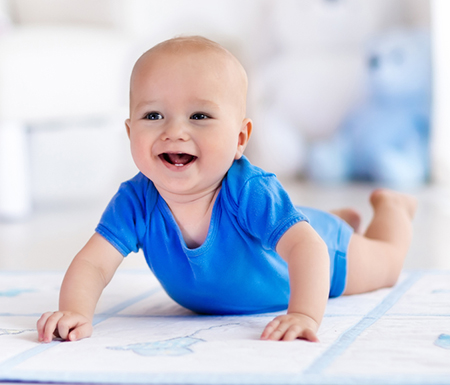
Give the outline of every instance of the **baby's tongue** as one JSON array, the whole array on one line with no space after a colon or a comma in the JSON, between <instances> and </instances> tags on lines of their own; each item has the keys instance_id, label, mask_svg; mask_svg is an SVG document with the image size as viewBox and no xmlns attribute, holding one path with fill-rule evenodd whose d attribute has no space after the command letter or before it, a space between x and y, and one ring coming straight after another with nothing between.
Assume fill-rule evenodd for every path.
<instances>
[{"instance_id":1,"label":"baby's tongue","mask_svg":"<svg viewBox=\"0 0 450 385\"><path fill-rule=\"evenodd\" d=\"M166 155L171 164L178 164L185 165L190 162L193 158L193 156L188 154L182 153L180 154L170 153Z\"/></svg>"}]
</instances>

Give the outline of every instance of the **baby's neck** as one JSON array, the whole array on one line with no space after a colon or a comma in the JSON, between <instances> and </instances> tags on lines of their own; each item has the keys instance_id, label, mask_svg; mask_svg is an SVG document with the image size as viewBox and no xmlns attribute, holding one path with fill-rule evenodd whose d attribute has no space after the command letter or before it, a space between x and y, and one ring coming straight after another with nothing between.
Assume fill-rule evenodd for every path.
<instances>
[{"instance_id":1,"label":"baby's neck","mask_svg":"<svg viewBox=\"0 0 450 385\"><path fill-rule=\"evenodd\" d=\"M220 186L216 189L201 195L193 197L184 197L181 199L170 199L163 196L173 215L180 229L187 247L192 248L197 248L203 244L208 234L213 208L218 194L220 190Z\"/></svg>"}]
</instances>

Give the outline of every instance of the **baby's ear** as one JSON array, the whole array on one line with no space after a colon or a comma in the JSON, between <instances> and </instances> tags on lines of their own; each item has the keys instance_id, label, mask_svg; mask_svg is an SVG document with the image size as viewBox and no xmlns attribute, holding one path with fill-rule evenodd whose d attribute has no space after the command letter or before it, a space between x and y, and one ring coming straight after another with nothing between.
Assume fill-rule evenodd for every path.
<instances>
[{"instance_id":1,"label":"baby's ear","mask_svg":"<svg viewBox=\"0 0 450 385\"><path fill-rule=\"evenodd\" d=\"M128 137L130 138L130 128L131 130L130 123L130 119L128 119L130 118L126 119L125 124Z\"/></svg>"},{"instance_id":2,"label":"baby's ear","mask_svg":"<svg viewBox=\"0 0 450 385\"><path fill-rule=\"evenodd\" d=\"M238 138L238 144L235 159L240 159L242 156L248 143L250 137L252 132L253 122L249 119L244 119L242 123Z\"/></svg>"}]
</instances>

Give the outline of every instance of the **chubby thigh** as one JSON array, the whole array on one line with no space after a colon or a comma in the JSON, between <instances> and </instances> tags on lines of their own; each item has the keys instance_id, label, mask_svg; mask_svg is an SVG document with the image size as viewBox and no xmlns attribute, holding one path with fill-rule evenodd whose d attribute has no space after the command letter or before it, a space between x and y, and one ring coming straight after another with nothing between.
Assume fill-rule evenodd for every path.
<instances>
[{"instance_id":1,"label":"chubby thigh","mask_svg":"<svg viewBox=\"0 0 450 385\"><path fill-rule=\"evenodd\" d=\"M355 230L342 219L335 215L324 211L308 207L300 206L295 207L308 218L310 224L321 237L327 245L330 259L330 297L336 297L342 295L345 289L347 277L347 254L350 240Z\"/></svg>"}]
</instances>

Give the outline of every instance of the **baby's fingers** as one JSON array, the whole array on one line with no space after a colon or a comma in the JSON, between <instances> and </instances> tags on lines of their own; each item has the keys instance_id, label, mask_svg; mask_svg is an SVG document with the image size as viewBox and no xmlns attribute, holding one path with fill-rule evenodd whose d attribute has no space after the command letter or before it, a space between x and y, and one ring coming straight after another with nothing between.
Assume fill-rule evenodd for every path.
<instances>
[{"instance_id":1,"label":"baby's fingers","mask_svg":"<svg viewBox=\"0 0 450 385\"><path fill-rule=\"evenodd\" d=\"M54 335L65 340L74 341L88 337L92 334L93 328L90 320L80 314L68 312L58 312L51 313L46 313L39 319L37 324L38 332L38 337L40 342L51 342Z\"/></svg>"},{"instance_id":2,"label":"baby's fingers","mask_svg":"<svg viewBox=\"0 0 450 385\"><path fill-rule=\"evenodd\" d=\"M281 340L285 340L285 338L284 337L290 326L290 324L281 319L275 319L269 323L261 336L261 339L278 341Z\"/></svg>"},{"instance_id":3,"label":"baby's fingers","mask_svg":"<svg viewBox=\"0 0 450 385\"><path fill-rule=\"evenodd\" d=\"M65 312L63 316L59 319L57 327L57 335L64 340L73 341L88 337L92 334L93 329L91 321L82 315L77 313Z\"/></svg>"},{"instance_id":4,"label":"baby's fingers","mask_svg":"<svg viewBox=\"0 0 450 385\"><path fill-rule=\"evenodd\" d=\"M262 340L266 340L269 339L273 332L276 330L280 323L281 322L276 319L268 323L267 325L260 337Z\"/></svg>"},{"instance_id":5,"label":"baby's fingers","mask_svg":"<svg viewBox=\"0 0 450 385\"><path fill-rule=\"evenodd\" d=\"M305 329L302 334L302 335L298 337L312 342L320 342L315 332L312 330L308 328L309 329Z\"/></svg>"},{"instance_id":6,"label":"baby's fingers","mask_svg":"<svg viewBox=\"0 0 450 385\"><path fill-rule=\"evenodd\" d=\"M54 334L65 340L74 341L84 338L89 337L92 333L93 328L91 322L86 318L80 314L68 312L69 313L63 313L63 315L58 321L57 328Z\"/></svg>"},{"instance_id":7,"label":"baby's fingers","mask_svg":"<svg viewBox=\"0 0 450 385\"><path fill-rule=\"evenodd\" d=\"M285 315L279 316L269 323L266 327L261 336L261 339L266 340L276 340L291 341L298 338L307 340L313 342L317 342L319 341L314 330L315 322L310 317L299 314L289 314Z\"/></svg>"},{"instance_id":8,"label":"baby's fingers","mask_svg":"<svg viewBox=\"0 0 450 385\"><path fill-rule=\"evenodd\" d=\"M56 329L54 332L55 336L64 340L68 340L69 333L76 325L75 321L71 318L66 315L63 315L59 320Z\"/></svg>"},{"instance_id":9,"label":"baby's fingers","mask_svg":"<svg viewBox=\"0 0 450 385\"><path fill-rule=\"evenodd\" d=\"M297 338L302 339L313 342L319 342L319 340L313 330L312 330L308 328L303 329L298 325L291 325L287 330L284 335L283 337L283 341L291 341L297 339Z\"/></svg>"},{"instance_id":10,"label":"baby's fingers","mask_svg":"<svg viewBox=\"0 0 450 385\"><path fill-rule=\"evenodd\" d=\"M59 321L63 315L63 313L57 312L46 313L42 315L37 324L38 332L38 338L40 342L52 342L52 336L56 329L57 325Z\"/></svg>"},{"instance_id":11,"label":"baby's fingers","mask_svg":"<svg viewBox=\"0 0 450 385\"><path fill-rule=\"evenodd\" d=\"M92 325L90 323L86 323L78 326L70 331L68 335L67 340L72 341L76 341L85 338L89 337L92 335L93 329Z\"/></svg>"},{"instance_id":12,"label":"baby's fingers","mask_svg":"<svg viewBox=\"0 0 450 385\"><path fill-rule=\"evenodd\" d=\"M46 312L41 316L37 322L38 339L41 343L44 339L44 332L46 323L48 319L52 314L53 316L53 312Z\"/></svg>"}]
</instances>

